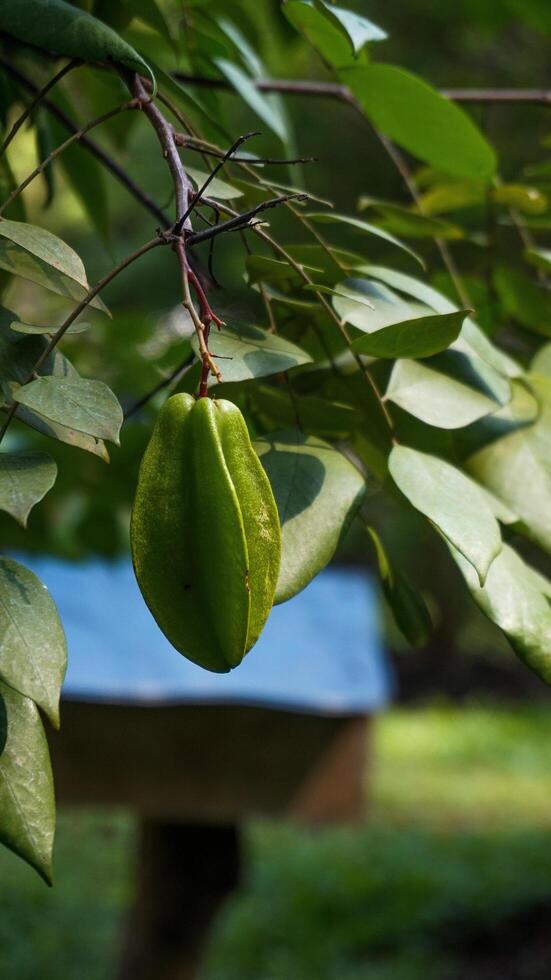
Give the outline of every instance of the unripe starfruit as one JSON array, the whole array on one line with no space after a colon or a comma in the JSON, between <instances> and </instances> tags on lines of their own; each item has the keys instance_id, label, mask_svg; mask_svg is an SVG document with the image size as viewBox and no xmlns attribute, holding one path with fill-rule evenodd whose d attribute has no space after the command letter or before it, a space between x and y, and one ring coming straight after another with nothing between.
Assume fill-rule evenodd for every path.
<instances>
[{"instance_id":1,"label":"unripe starfruit","mask_svg":"<svg viewBox=\"0 0 551 980\"><path fill-rule=\"evenodd\" d=\"M281 533L277 509L268 478L252 446L244 418L237 406L227 400L197 399L187 394L177 394L168 399L160 412L141 464L131 522L131 546L135 574L143 596L163 633L179 652L206 669L223 673L237 666L259 637L272 607L280 564Z\"/></svg>"}]
</instances>

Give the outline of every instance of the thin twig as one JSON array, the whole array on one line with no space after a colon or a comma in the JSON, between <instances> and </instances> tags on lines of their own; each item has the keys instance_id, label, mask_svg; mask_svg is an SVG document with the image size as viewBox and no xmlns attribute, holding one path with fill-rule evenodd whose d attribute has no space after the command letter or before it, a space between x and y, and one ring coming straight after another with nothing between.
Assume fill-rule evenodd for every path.
<instances>
[{"instance_id":1,"label":"thin twig","mask_svg":"<svg viewBox=\"0 0 551 980\"><path fill-rule=\"evenodd\" d=\"M73 59L68 62L41 88L20 116L16 120L0 146L0 157L2 156L27 118L29 118L35 108L44 98L49 91L69 72L82 63L79 59Z\"/></svg>"},{"instance_id":2,"label":"thin twig","mask_svg":"<svg viewBox=\"0 0 551 980\"><path fill-rule=\"evenodd\" d=\"M224 154L221 159L208 176L201 187L194 196L183 215L178 219L173 230L175 234L180 234L184 227L186 220L197 205L203 198L206 190L217 174L228 160L230 160L234 152L245 142L254 136L259 135L258 131L253 131L237 138L232 145Z\"/></svg>"},{"instance_id":3,"label":"thin twig","mask_svg":"<svg viewBox=\"0 0 551 980\"><path fill-rule=\"evenodd\" d=\"M468 89L460 88L440 89L441 94L450 99L457 102L486 103L535 103L551 105L551 89L542 88L520 89L478 88ZM347 102L353 102L355 96L346 85L328 82L300 80L251 79L252 84L260 91L318 98L329 98ZM200 76L175 71L172 76L177 80L199 87L215 88L233 91L226 79Z\"/></svg>"},{"instance_id":4,"label":"thin twig","mask_svg":"<svg viewBox=\"0 0 551 980\"><path fill-rule=\"evenodd\" d=\"M98 144L89 137L85 135L80 141L80 145L93 155L125 188L140 204L146 210L153 215L163 228L167 228L170 222L163 210L156 203L143 189L139 187L120 165ZM43 98L40 103L71 133L78 132L79 127L65 112L49 99ZM0 57L0 65L21 85L32 93L37 93L39 90L35 83L8 61Z\"/></svg>"},{"instance_id":5,"label":"thin twig","mask_svg":"<svg viewBox=\"0 0 551 980\"><path fill-rule=\"evenodd\" d=\"M183 242L179 240L174 247L180 265L183 297L182 304L187 311L193 323L196 332L202 364L201 377L199 391L199 397L205 397L207 393L208 378L211 373L220 382L222 374L216 365L208 348L208 342L210 330L210 322L214 318L203 293L204 309L202 316L198 314L191 297L189 285L190 277L190 271ZM222 322L217 319L218 323Z\"/></svg>"},{"instance_id":6,"label":"thin twig","mask_svg":"<svg viewBox=\"0 0 551 980\"><path fill-rule=\"evenodd\" d=\"M136 108L135 100L131 100L104 113L90 122L74 133L50 152L38 165L9 195L0 207L0 216L9 206L26 188L35 178L45 171L52 161L74 143L82 139L88 132L124 111Z\"/></svg>"},{"instance_id":7,"label":"thin twig","mask_svg":"<svg viewBox=\"0 0 551 980\"><path fill-rule=\"evenodd\" d=\"M174 187L176 207L175 223L168 234L180 266L183 297L182 302L192 320L196 331L202 362L202 372L199 397L206 395L206 387L209 374L213 373L219 380L221 376L208 350L208 339L211 321L219 327L223 324L220 318L212 311L200 279L191 264L187 254L187 237L192 235L191 209L190 205L195 199L193 187L180 158L175 130L149 94L146 81L138 75L125 72L123 75L131 92L140 102L140 106L155 131L171 174ZM195 308L190 291L190 283L192 284L200 305L200 316Z\"/></svg>"},{"instance_id":8,"label":"thin twig","mask_svg":"<svg viewBox=\"0 0 551 980\"><path fill-rule=\"evenodd\" d=\"M251 220L258 214L266 210L273 208L290 200L307 200L309 195L302 193L292 193L294 194L283 195L260 203L248 211L241 213L233 212L234 216L225 221L199 232L193 233L186 238L186 247L193 247L228 231L252 227ZM227 206L222 209L228 211Z\"/></svg>"},{"instance_id":9,"label":"thin twig","mask_svg":"<svg viewBox=\"0 0 551 980\"><path fill-rule=\"evenodd\" d=\"M31 382L71 325L95 297L117 276L139 258L157 246L168 243L169 239L161 234L159 234L126 257L122 260L91 288L64 321L52 337L33 366L23 384L25 385ZM14 401L7 413L6 418L0 430L0 444L18 408L18 403Z\"/></svg>"},{"instance_id":10,"label":"thin twig","mask_svg":"<svg viewBox=\"0 0 551 980\"><path fill-rule=\"evenodd\" d=\"M153 397L173 383L178 383L187 372L195 359L195 355L193 351L167 376L161 379L159 383L134 403L124 414L124 420L126 421L140 411Z\"/></svg>"},{"instance_id":11,"label":"thin twig","mask_svg":"<svg viewBox=\"0 0 551 980\"><path fill-rule=\"evenodd\" d=\"M278 158L266 157L260 158L240 157L233 154L231 162L238 163L245 163L251 166L277 165L288 166L286 165L304 164L318 162L318 158L314 156L291 158ZM191 137L185 137L181 136L181 142L182 148L196 151L200 153L220 159L224 158L224 152L220 150L208 141Z\"/></svg>"}]
</instances>

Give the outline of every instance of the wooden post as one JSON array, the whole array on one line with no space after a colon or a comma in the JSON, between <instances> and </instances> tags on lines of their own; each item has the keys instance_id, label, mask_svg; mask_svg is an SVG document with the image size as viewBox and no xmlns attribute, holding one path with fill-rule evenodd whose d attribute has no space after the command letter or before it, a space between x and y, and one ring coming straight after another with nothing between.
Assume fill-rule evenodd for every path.
<instances>
[{"instance_id":1,"label":"wooden post","mask_svg":"<svg viewBox=\"0 0 551 980\"><path fill-rule=\"evenodd\" d=\"M196 980L211 925L226 897L238 886L240 879L240 854L239 831L235 824L219 825L200 823L183 823L142 820L137 851L136 886L134 905L130 912L117 980Z\"/></svg>"}]
</instances>

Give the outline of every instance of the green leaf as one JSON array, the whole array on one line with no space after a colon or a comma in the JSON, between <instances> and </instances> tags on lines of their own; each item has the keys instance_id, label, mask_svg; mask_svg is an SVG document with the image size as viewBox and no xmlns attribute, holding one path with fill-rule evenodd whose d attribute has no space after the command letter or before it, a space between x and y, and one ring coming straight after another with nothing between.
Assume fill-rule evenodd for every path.
<instances>
[{"instance_id":1,"label":"green leaf","mask_svg":"<svg viewBox=\"0 0 551 980\"><path fill-rule=\"evenodd\" d=\"M32 281L56 293L74 300L81 300L89 290L89 286L83 264L76 252L61 239L40 227L25 223L0 219L0 267L13 274ZM95 297L89 305L107 311L99 297Z\"/></svg>"},{"instance_id":2,"label":"green leaf","mask_svg":"<svg viewBox=\"0 0 551 980\"><path fill-rule=\"evenodd\" d=\"M41 336L21 335L10 329L15 316L12 312L0 306L0 379L5 395L9 397L10 389L7 383L24 384L32 372L39 357L43 355L47 345L47 339ZM78 377L78 374L67 358L56 349L49 354L39 370L40 375L52 375L58 377Z\"/></svg>"},{"instance_id":3,"label":"green leaf","mask_svg":"<svg viewBox=\"0 0 551 980\"><path fill-rule=\"evenodd\" d=\"M269 478L278 508L282 532L282 558L276 596L276 603L285 601L303 589L331 560L341 538L345 533L365 494L365 482L361 473L336 449L323 441L294 429L271 434L257 439L254 445Z\"/></svg>"},{"instance_id":4,"label":"green leaf","mask_svg":"<svg viewBox=\"0 0 551 980\"><path fill-rule=\"evenodd\" d=\"M467 318L464 322L460 335L454 345L455 349L472 357L473 355L479 358L492 368L494 372L499 372L510 377L516 377L522 374L522 369L515 361L496 347L491 342L471 318ZM447 313L457 311L458 307L445 296L428 284L406 274L384 267L366 264L363 271L386 284L407 294L439 313ZM496 381L495 376L491 383L495 386ZM480 363L477 370L481 370Z\"/></svg>"},{"instance_id":5,"label":"green leaf","mask_svg":"<svg viewBox=\"0 0 551 980\"><path fill-rule=\"evenodd\" d=\"M223 58L215 58L214 63L223 76L241 97L248 106L283 143L288 142L289 136L286 120L277 109L267 96L257 89L252 79L237 65Z\"/></svg>"},{"instance_id":6,"label":"green leaf","mask_svg":"<svg viewBox=\"0 0 551 980\"><path fill-rule=\"evenodd\" d=\"M164 71L156 62L149 58L150 63L161 86L164 95L168 96L175 105L183 110L185 114L192 113L201 118L203 125L208 131L204 133L205 137L211 134L217 140L226 140L230 138L220 120L216 119L190 89L185 88L174 79L169 72Z\"/></svg>"},{"instance_id":7,"label":"green leaf","mask_svg":"<svg viewBox=\"0 0 551 980\"><path fill-rule=\"evenodd\" d=\"M338 403L349 405L358 412L358 421L348 441L354 452L367 468L368 472L374 475L381 484L387 478L387 460L393 441L393 433L380 401L364 374L357 370L352 374L337 374L332 370L328 370L323 388L326 397Z\"/></svg>"},{"instance_id":8,"label":"green leaf","mask_svg":"<svg viewBox=\"0 0 551 980\"><path fill-rule=\"evenodd\" d=\"M524 326L544 336L551 337L551 294L545 286L535 282L510 268L500 268L495 271L494 280L499 297L507 313Z\"/></svg>"},{"instance_id":9,"label":"green leaf","mask_svg":"<svg viewBox=\"0 0 551 980\"><path fill-rule=\"evenodd\" d=\"M540 413L535 423L528 428L523 428L491 443L469 458L466 466L478 481L487 487L519 516L531 537L551 554L551 380L532 376L528 379L540 406Z\"/></svg>"},{"instance_id":10,"label":"green leaf","mask_svg":"<svg viewBox=\"0 0 551 980\"><path fill-rule=\"evenodd\" d=\"M301 299L294 293L287 294L266 283L264 287L265 292L270 299L276 302L282 303L287 306L301 310L315 311L317 308L317 302L312 300Z\"/></svg>"},{"instance_id":11,"label":"green leaf","mask_svg":"<svg viewBox=\"0 0 551 980\"><path fill-rule=\"evenodd\" d=\"M429 425L445 429L459 429L499 409L499 402L492 392L484 389L483 385L474 386L477 380L476 375L470 379L473 383L467 383L439 369L443 367L460 368L464 356L454 350L425 362L406 359L395 361L386 391L386 398ZM469 367L469 361L464 357L464 366Z\"/></svg>"},{"instance_id":12,"label":"green leaf","mask_svg":"<svg viewBox=\"0 0 551 980\"><path fill-rule=\"evenodd\" d=\"M26 527L28 516L34 505L40 501L56 482L57 468L55 461L45 453L36 453L12 454L4 453L0 454L0 509L5 511L17 520L22 526Z\"/></svg>"},{"instance_id":13,"label":"green leaf","mask_svg":"<svg viewBox=\"0 0 551 980\"><path fill-rule=\"evenodd\" d=\"M246 256L246 266L250 285L259 282L279 282L289 280L295 280L302 283L302 279L288 262L278 260L257 254L251 254ZM305 264L301 263L302 269L309 272L321 272L318 268Z\"/></svg>"},{"instance_id":14,"label":"green leaf","mask_svg":"<svg viewBox=\"0 0 551 980\"><path fill-rule=\"evenodd\" d=\"M47 743L38 711L32 700L23 697L1 683L0 694L4 702L7 721L7 738L4 750L0 757L0 841L36 869L47 883L51 885L51 865L55 820L55 805L52 775Z\"/></svg>"},{"instance_id":15,"label":"green leaf","mask_svg":"<svg viewBox=\"0 0 551 980\"><path fill-rule=\"evenodd\" d=\"M533 394L528 388L525 381L512 379L511 383L512 397L508 403L498 410L478 420L472 425L456 434L455 439L456 448L460 451L462 457L471 455L490 443L520 429L531 425L538 417L540 413L540 406Z\"/></svg>"},{"instance_id":16,"label":"green leaf","mask_svg":"<svg viewBox=\"0 0 551 980\"><path fill-rule=\"evenodd\" d=\"M340 319L367 333L373 333L384 327L413 318L416 311L414 307L385 286L375 281L361 278L350 278L338 283L334 289L328 290L333 296L333 306Z\"/></svg>"},{"instance_id":17,"label":"green leaf","mask_svg":"<svg viewBox=\"0 0 551 980\"><path fill-rule=\"evenodd\" d=\"M4 202L16 187L18 182L16 181L9 163L7 153L4 153L0 159L0 199ZM18 195L6 209L4 214L15 220L24 221L26 216L26 210L23 195Z\"/></svg>"},{"instance_id":18,"label":"green leaf","mask_svg":"<svg viewBox=\"0 0 551 980\"><path fill-rule=\"evenodd\" d=\"M526 260L532 265L548 273L551 272L551 249L529 248L524 253Z\"/></svg>"},{"instance_id":19,"label":"green leaf","mask_svg":"<svg viewBox=\"0 0 551 980\"><path fill-rule=\"evenodd\" d=\"M26 382L38 358L43 352L47 342L44 337L19 335L9 328L14 321L14 314L0 307L0 386L8 406L13 402L13 392ZM92 453L107 461L109 457L103 442L83 433L47 420L24 406L20 405L17 412L17 418L34 429L58 440ZM62 378L79 378L78 374L70 362L56 349L48 357L38 372L40 376Z\"/></svg>"},{"instance_id":20,"label":"green leaf","mask_svg":"<svg viewBox=\"0 0 551 980\"><path fill-rule=\"evenodd\" d=\"M337 439L349 436L358 426L360 418L358 412L348 406L310 395L292 396L286 390L259 384L251 387L249 398L252 405L262 419L266 419L270 429L277 427L291 427L298 424L304 431L313 435Z\"/></svg>"},{"instance_id":21,"label":"green leaf","mask_svg":"<svg viewBox=\"0 0 551 980\"><path fill-rule=\"evenodd\" d=\"M60 691L66 668L66 646L64 632L55 604L46 588L30 570L12 559L0 557L0 679L20 694L30 698L43 709L54 726L59 728L59 705Z\"/></svg>"},{"instance_id":22,"label":"green leaf","mask_svg":"<svg viewBox=\"0 0 551 980\"><path fill-rule=\"evenodd\" d=\"M294 344L277 335L268 332L258 327L241 324L237 330L230 330L225 327L221 332L211 336L210 351L220 368L224 382L236 382L283 372L299 365L311 362L311 357ZM191 342L198 357L199 355L198 339L194 336Z\"/></svg>"},{"instance_id":23,"label":"green leaf","mask_svg":"<svg viewBox=\"0 0 551 980\"><path fill-rule=\"evenodd\" d=\"M449 240L458 240L464 237L464 232L458 225L405 208L371 199L364 195L358 201L358 209L362 211L372 206L381 217L377 219L377 226L395 235L413 238L431 238L436 237Z\"/></svg>"},{"instance_id":24,"label":"green leaf","mask_svg":"<svg viewBox=\"0 0 551 980\"><path fill-rule=\"evenodd\" d=\"M551 685L551 606L540 586L539 576L508 545L504 545L502 550L491 565L484 587L480 587L471 567L462 556L452 549L452 554L464 577L475 602L487 617L502 629L518 656L547 683Z\"/></svg>"},{"instance_id":25,"label":"green leaf","mask_svg":"<svg viewBox=\"0 0 551 980\"><path fill-rule=\"evenodd\" d=\"M10 329L19 334L32 335L54 335L59 326L51 325L40 325L24 322L17 320L13 320L10 324ZM92 323L76 320L68 329L64 336L82 333L90 329Z\"/></svg>"},{"instance_id":26,"label":"green leaf","mask_svg":"<svg viewBox=\"0 0 551 980\"><path fill-rule=\"evenodd\" d=\"M21 405L18 410L16 418L33 429L49 437L97 456L105 462L109 462L109 454L103 440L91 436L74 428L62 425L45 418Z\"/></svg>"},{"instance_id":27,"label":"green leaf","mask_svg":"<svg viewBox=\"0 0 551 980\"><path fill-rule=\"evenodd\" d=\"M332 22L336 25L338 29L343 30L351 45L353 54L357 56L368 42L384 40L388 37L387 33L365 17L347 9L336 6L323 0L315 0L317 9L321 9Z\"/></svg>"},{"instance_id":28,"label":"green leaf","mask_svg":"<svg viewBox=\"0 0 551 980\"><path fill-rule=\"evenodd\" d=\"M78 378L59 378L47 377L40 378L16 390L13 395L14 400L24 405L48 420L68 428L74 429L99 439L107 439L119 445L119 432L123 419L122 410L118 401L110 389L101 381Z\"/></svg>"},{"instance_id":29,"label":"green leaf","mask_svg":"<svg viewBox=\"0 0 551 980\"><path fill-rule=\"evenodd\" d=\"M499 527L483 493L474 481L452 465L436 457L402 446L394 446L389 457L389 470L394 481L413 506L433 522L443 535L475 568L482 584L502 545Z\"/></svg>"},{"instance_id":30,"label":"green leaf","mask_svg":"<svg viewBox=\"0 0 551 980\"><path fill-rule=\"evenodd\" d=\"M439 94L432 86L404 69L388 65L370 65L348 68L341 70L341 77L350 87L373 124L385 134L422 160L446 172L460 176L489 180L495 172L496 162L494 151L465 112L452 102Z\"/></svg>"},{"instance_id":31,"label":"green leaf","mask_svg":"<svg viewBox=\"0 0 551 980\"><path fill-rule=\"evenodd\" d=\"M545 377L551 378L551 342L548 342L538 351L533 360L531 366L531 371L536 375L542 375Z\"/></svg>"},{"instance_id":32,"label":"green leaf","mask_svg":"<svg viewBox=\"0 0 551 980\"><path fill-rule=\"evenodd\" d=\"M372 527L365 527L374 545L383 592L398 627L407 641L414 647L421 647L426 643L432 631L432 620L424 599L419 591L415 589L402 573L391 566L381 539L377 532Z\"/></svg>"},{"instance_id":33,"label":"green leaf","mask_svg":"<svg viewBox=\"0 0 551 980\"><path fill-rule=\"evenodd\" d=\"M242 30L226 18L214 15L213 19L219 28L231 42L236 55L252 77L258 80L266 80L270 78L270 72L259 56L257 50L252 47ZM266 101L269 107L271 115L278 120L279 127L286 133L285 141L291 155L295 156L297 154L291 119L287 109L286 102L281 94L274 92L265 94Z\"/></svg>"},{"instance_id":34,"label":"green leaf","mask_svg":"<svg viewBox=\"0 0 551 980\"><path fill-rule=\"evenodd\" d=\"M41 161L45 159L55 147L56 144L50 118L42 107L39 107L34 116L34 123L37 159ZM54 177L52 163L42 170L42 177L46 186L46 195L44 206L47 208L52 202L54 194Z\"/></svg>"},{"instance_id":35,"label":"green leaf","mask_svg":"<svg viewBox=\"0 0 551 980\"><path fill-rule=\"evenodd\" d=\"M339 214L332 211L330 212L318 212L308 213L306 216L308 220L320 223L342 223L350 226L358 231L362 231L380 238L408 253L411 257L412 256L423 268L425 264L423 258L416 252L403 242L388 232L372 224L355 217Z\"/></svg>"},{"instance_id":36,"label":"green leaf","mask_svg":"<svg viewBox=\"0 0 551 980\"><path fill-rule=\"evenodd\" d=\"M425 215L436 215L472 207L484 204L487 192L487 185L481 180L467 180L463 179L441 182L431 187L419 199L419 206Z\"/></svg>"},{"instance_id":37,"label":"green leaf","mask_svg":"<svg viewBox=\"0 0 551 980\"><path fill-rule=\"evenodd\" d=\"M0 7L0 30L24 43L48 52L92 62L121 64L131 70L148 76L155 90L155 78L151 70L140 54L107 25L84 11L62 0L11 0Z\"/></svg>"},{"instance_id":38,"label":"green leaf","mask_svg":"<svg viewBox=\"0 0 551 980\"><path fill-rule=\"evenodd\" d=\"M123 0L124 4L128 6L132 12L132 16L139 19L153 30L161 35L172 47L173 45L173 40L167 20L162 10L154 0Z\"/></svg>"},{"instance_id":39,"label":"green leaf","mask_svg":"<svg viewBox=\"0 0 551 980\"><path fill-rule=\"evenodd\" d=\"M421 317L390 325L373 333L365 334L353 342L352 348L359 353L379 358L421 358L428 357L444 350L457 338L463 321L469 311L459 311L454 313Z\"/></svg>"},{"instance_id":40,"label":"green leaf","mask_svg":"<svg viewBox=\"0 0 551 980\"><path fill-rule=\"evenodd\" d=\"M0 756L4 750L7 739L7 714L5 702L1 694L0 695Z\"/></svg>"},{"instance_id":41,"label":"green leaf","mask_svg":"<svg viewBox=\"0 0 551 980\"><path fill-rule=\"evenodd\" d=\"M207 15L207 19L211 28L214 24L231 43L234 50L252 76L259 78L265 77L266 73L262 62L256 50L249 42L246 36L241 29L236 26L236 24L224 17L209 16Z\"/></svg>"},{"instance_id":42,"label":"green leaf","mask_svg":"<svg viewBox=\"0 0 551 980\"><path fill-rule=\"evenodd\" d=\"M548 209L549 201L545 194L536 188L518 184L498 184L500 185L492 189L491 196L494 201L507 207L516 209L528 215L538 215L543 213Z\"/></svg>"},{"instance_id":43,"label":"green leaf","mask_svg":"<svg viewBox=\"0 0 551 980\"><path fill-rule=\"evenodd\" d=\"M327 12L320 9L313 4L312 0L291 0L283 5L282 10L287 19L297 31L303 35L328 64L338 67L342 67L355 63L355 59L349 36L342 23L327 16Z\"/></svg>"},{"instance_id":44,"label":"green leaf","mask_svg":"<svg viewBox=\"0 0 551 980\"><path fill-rule=\"evenodd\" d=\"M243 192L215 176L210 183L206 193L208 197L217 200L231 200L243 196ZM209 176L208 172L190 166L186 164L186 172L197 188L201 187Z\"/></svg>"},{"instance_id":45,"label":"green leaf","mask_svg":"<svg viewBox=\"0 0 551 980\"><path fill-rule=\"evenodd\" d=\"M479 484L479 489L482 491L490 509L496 519L502 524L506 526L519 525L519 516L514 512L492 493L486 488Z\"/></svg>"}]
</instances>

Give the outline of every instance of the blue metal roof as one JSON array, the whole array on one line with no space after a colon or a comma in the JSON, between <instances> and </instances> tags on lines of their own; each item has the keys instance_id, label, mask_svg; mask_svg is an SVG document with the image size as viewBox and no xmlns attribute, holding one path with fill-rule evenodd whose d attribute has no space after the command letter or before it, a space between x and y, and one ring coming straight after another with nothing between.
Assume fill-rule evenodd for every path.
<instances>
[{"instance_id":1,"label":"blue metal roof","mask_svg":"<svg viewBox=\"0 0 551 980\"><path fill-rule=\"evenodd\" d=\"M229 674L219 675L201 669L178 654L161 633L141 597L128 559L111 563L101 560L78 563L25 556L22 560L42 579L57 603L68 639L69 665L63 692L65 698L139 704L192 703L236 703L329 714L372 712L387 702L390 692L389 672L379 639L376 595L365 571L332 567L324 571L301 593L282 605L274 608L259 641L240 666Z\"/></svg>"}]
</instances>

